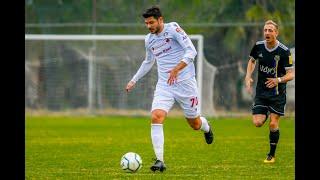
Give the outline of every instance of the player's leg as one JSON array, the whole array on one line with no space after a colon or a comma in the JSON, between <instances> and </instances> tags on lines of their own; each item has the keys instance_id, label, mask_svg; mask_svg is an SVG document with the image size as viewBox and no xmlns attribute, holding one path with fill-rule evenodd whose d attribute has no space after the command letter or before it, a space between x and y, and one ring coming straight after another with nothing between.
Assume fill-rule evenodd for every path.
<instances>
[{"instance_id":1,"label":"player's leg","mask_svg":"<svg viewBox=\"0 0 320 180\"><path fill-rule=\"evenodd\" d=\"M159 109L156 109L152 111L151 130L151 136L154 152L156 156L156 162L152 165L150 169L153 171L159 170L159 171L163 172L166 168L164 164L164 138L163 127L163 123L167 114L167 112L163 110Z\"/></svg>"},{"instance_id":2,"label":"player's leg","mask_svg":"<svg viewBox=\"0 0 320 180\"><path fill-rule=\"evenodd\" d=\"M205 117L198 116L195 118L190 118L186 117L187 120L190 126L195 130L200 130L204 132L204 136L207 144L211 144L213 142L214 138L214 137L212 129L207 120Z\"/></svg>"},{"instance_id":3,"label":"player's leg","mask_svg":"<svg viewBox=\"0 0 320 180\"><path fill-rule=\"evenodd\" d=\"M266 159L263 161L266 163L271 163L275 162L275 153L276 149L279 139L280 135L279 126L279 121L280 117L278 114L272 113L271 112L270 116L269 131L270 129L269 136L270 150L268 154Z\"/></svg>"},{"instance_id":4,"label":"player's leg","mask_svg":"<svg viewBox=\"0 0 320 180\"><path fill-rule=\"evenodd\" d=\"M269 111L268 107L267 100L263 99L264 98L255 97L254 102L252 106L252 120L253 124L257 127L260 127L264 125L264 124L268 118Z\"/></svg>"},{"instance_id":5,"label":"player's leg","mask_svg":"<svg viewBox=\"0 0 320 180\"><path fill-rule=\"evenodd\" d=\"M270 129L269 136L270 150L268 154L266 159L263 161L266 163L271 163L275 162L275 153L279 139L280 135L279 122L281 116L284 116L285 105L286 103L286 99L285 95L281 95L277 97L271 99L272 103L269 107L271 113L270 116L269 131Z\"/></svg>"},{"instance_id":6,"label":"player's leg","mask_svg":"<svg viewBox=\"0 0 320 180\"><path fill-rule=\"evenodd\" d=\"M253 124L257 127L259 127L263 126L266 120L267 120L267 115L268 117L267 113L265 114L254 114L252 117Z\"/></svg>"},{"instance_id":7,"label":"player's leg","mask_svg":"<svg viewBox=\"0 0 320 180\"><path fill-rule=\"evenodd\" d=\"M151 124L151 137L154 151L157 159L161 161L164 161L163 156L164 136L163 129L163 123L167 114L167 112L163 110L159 109L156 109L152 111Z\"/></svg>"},{"instance_id":8,"label":"player's leg","mask_svg":"<svg viewBox=\"0 0 320 180\"><path fill-rule=\"evenodd\" d=\"M165 87L157 85L154 95L151 112L151 136L154 152L156 156L156 162L152 165L150 169L153 171L159 170L159 171L163 172L166 168L164 164L164 139L163 124L166 116L169 111L174 103L174 99L167 87Z\"/></svg>"},{"instance_id":9,"label":"player's leg","mask_svg":"<svg viewBox=\"0 0 320 180\"><path fill-rule=\"evenodd\" d=\"M207 143L210 144L213 142L213 134L212 129L208 122L206 118L200 116L199 102L197 84L195 78L192 78L192 79L184 81L177 83L173 86L174 88L174 96L177 101L182 109L183 109L185 117L190 126L195 130L202 130L204 133L205 138Z\"/></svg>"}]
</instances>

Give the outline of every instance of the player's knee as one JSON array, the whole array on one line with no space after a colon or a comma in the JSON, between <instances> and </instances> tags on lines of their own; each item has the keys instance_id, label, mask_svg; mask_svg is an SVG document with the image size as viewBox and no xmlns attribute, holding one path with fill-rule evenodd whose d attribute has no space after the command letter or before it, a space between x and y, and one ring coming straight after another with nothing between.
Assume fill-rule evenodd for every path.
<instances>
[{"instance_id":1,"label":"player's knee","mask_svg":"<svg viewBox=\"0 0 320 180\"><path fill-rule=\"evenodd\" d=\"M260 127L264 125L266 118L266 116L262 114L256 114L258 115L254 115L252 119L253 120L253 124L257 127Z\"/></svg>"},{"instance_id":2,"label":"player's knee","mask_svg":"<svg viewBox=\"0 0 320 180\"><path fill-rule=\"evenodd\" d=\"M152 111L152 115L151 120L152 118L152 123L162 123L165 117L165 114L162 112L158 111L154 111L153 113Z\"/></svg>"},{"instance_id":3,"label":"player's knee","mask_svg":"<svg viewBox=\"0 0 320 180\"><path fill-rule=\"evenodd\" d=\"M156 122L160 122L162 118L161 115L157 114L152 114L152 122L155 123Z\"/></svg>"},{"instance_id":4,"label":"player's knee","mask_svg":"<svg viewBox=\"0 0 320 180\"><path fill-rule=\"evenodd\" d=\"M263 125L263 121L262 121L258 119L254 119L253 122L253 124L257 127L261 127Z\"/></svg>"},{"instance_id":5,"label":"player's knee","mask_svg":"<svg viewBox=\"0 0 320 180\"><path fill-rule=\"evenodd\" d=\"M270 129L277 129L278 127L278 123L276 122L271 121L269 125Z\"/></svg>"},{"instance_id":6,"label":"player's knee","mask_svg":"<svg viewBox=\"0 0 320 180\"><path fill-rule=\"evenodd\" d=\"M195 124L197 123L193 124L190 126L194 129L192 130L199 130L201 126L201 124Z\"/></svg>"},{"instance_id":7,"label":"player's knee","mask_svg":"<svg viewBox=\"0 0 320 180\"><path fill-rule=\"evenodd\" d=\"M198 119L187 119L189 124L193 130L199 130L201 127L201 121L198 117Z\"/></svg>"}]
</instances>

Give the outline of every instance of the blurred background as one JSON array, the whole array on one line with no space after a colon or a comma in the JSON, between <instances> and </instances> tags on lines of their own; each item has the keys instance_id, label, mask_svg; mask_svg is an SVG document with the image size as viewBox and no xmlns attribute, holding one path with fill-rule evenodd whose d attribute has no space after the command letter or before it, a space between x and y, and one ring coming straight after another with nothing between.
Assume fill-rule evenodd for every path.
<instances>
[{"instance_id":1,"label":"blurred background","mask_svg":"<svg viewBox=\"0 0 320 180\"><path fill-rule=\"evenodd\" d=\"M203 35L203 64L202 111L205 116L250 115L253 96L246 93L244 87L244 79L249 53L255 42L263 39L263 25L266 20L271 19L280 25L280 34L278 39L290 49L294 58L295 38L295 0L184 0L88 0L25 0L25 34L88 35L145 35L149 33L144 24L144 20L141 15L145 9L153 5L160 5L165 22L178 22L188 35ZM103 114L130 114L134 115L149 114L157 76L155 67L142 79L138 83L136 88L129 95L124 91L125 86L138 69L145 55L144 40L113 41L105 40L101 41L93 40L43 40L25 39L25 103L26 113L31 115L40 113ZM295 101L295 85L294 80L287 84L287 97L286 114L294 117ZM181 109L176 105L171 113L181 114ZM196 47L200 41L193 40ZM257 75L256 70L254 74L255 84Z\"/></svg>"}]
</instances>

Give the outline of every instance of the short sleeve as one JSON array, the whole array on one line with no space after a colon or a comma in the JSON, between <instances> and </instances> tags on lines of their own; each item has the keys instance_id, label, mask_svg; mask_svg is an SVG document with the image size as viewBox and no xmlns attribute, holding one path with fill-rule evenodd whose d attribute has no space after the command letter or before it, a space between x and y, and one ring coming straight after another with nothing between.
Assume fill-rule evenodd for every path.
<instances>
[{"instance_id":1,"label":"short sleeve","mask_svg":"<svg viewBox=\"0 0 320 180\"><path fill-rule=\"evenodd\" d=\"M256 43L252 48L250 53L249 57L255 60L257 60L258 56L258 47Z\"/></svg>"},{"instance_id":2,"label":"short sleeve","mask_svg":"<svg viewBox=\"0 0 320 180\"><path fill-rule=\"evenodd\" d=\"M286 51L285 50L284 57L283 55L282 59L285 69L292 68L293 66L293 58L289 49Z\"/></svg>"}]
</instances>

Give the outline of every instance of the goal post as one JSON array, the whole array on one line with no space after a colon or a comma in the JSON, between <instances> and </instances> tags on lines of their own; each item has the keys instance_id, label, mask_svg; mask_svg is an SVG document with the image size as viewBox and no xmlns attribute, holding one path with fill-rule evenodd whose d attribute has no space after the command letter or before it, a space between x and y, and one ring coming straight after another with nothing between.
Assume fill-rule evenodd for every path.
<instances>
[{"instance_id":1,"label":"goal post","mask_svg":"<svg viewBox=\"0 0 320 180\"><path fill-rule=\"evenodd\" d=\"M57 42L61 41L68 42L82 42L84 41L88 43L93 42L111 42L109 41L117 42L121 41L125 43L132 41L139 41L144 43L145 35L67 35L45 34L25 34L25 41L28 42L32 41L33 42L39 41L48 42L52 41ZM97 86L96 82L99 77L95 71L97 70L97 66L95 58L103 57L103 55L98 55L93 51L91 46L89 53L81 53L88 58L87 76L87 108L91 111L97 103L97 98L95 97L98 90L101 86ZM205 60L203 52L204 45L203 44L203 36L198 34L193 35L188 35L192 41L196 41L196 48L198 53L196 59L196 77L198 85L199 91L199 96L202 103L200 103L200 112L202 112L204 104L208 105L207 100L209 99L203 97L203 81L204 77L203 72L203 63ZM213 115L214 113L213 102L211 102L210 108L206 114ZM34 49L26 43L26 53L28 53L29 49ZM139 51L145 52L144 47ZM128 74L129 76L133 76L133 74ZM26 63L28 59L26 56ZM116 46L115 44L110 46ZM48 58L47 56L43 58ZM138 66L140 66L141 62L140 63ZM213 101L212 99L209 101Z\"/></svg>"}]
</instances>

